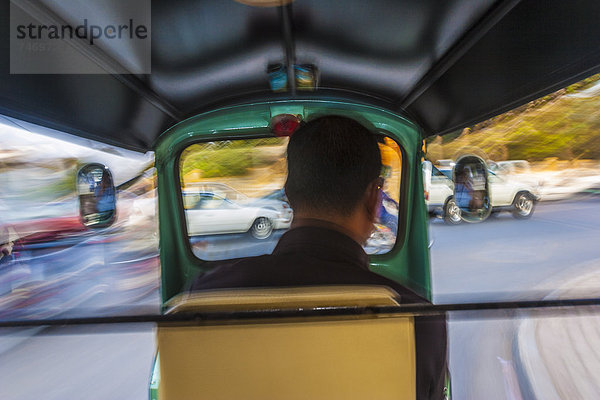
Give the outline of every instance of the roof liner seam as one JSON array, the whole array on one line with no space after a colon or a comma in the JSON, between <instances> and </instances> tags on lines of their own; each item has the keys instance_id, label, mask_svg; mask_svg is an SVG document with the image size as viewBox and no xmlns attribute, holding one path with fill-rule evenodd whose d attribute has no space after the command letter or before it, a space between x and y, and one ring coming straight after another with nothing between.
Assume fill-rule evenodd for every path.
<instances>
[{"instance_id":1,"label":"roof liner seam","mask_svg":"<svg viewBox=\"0 0 600 400\"><path fill-rule=\"evenodd\" d=\"M140 79L120 74L114 74L113 76L118 80L137 93L158 109L173 119L177 122L184 120L184 113L167 101L160 97L145 85Z\"/></svg>"},{"instance_id":2,"label":"roof liner seam","mask_svg":"<svg viewBox=\"0 0 600 400\"><path fill-rule=\"evenodd\" d=\"M164 113L179 122L182 118L184 114L168 102L161 98L145 85L140 79L133 75L126 75L115 72L118 71L128 70L123 65L98 47L92 47L82 43L86 41L75 35L69 42L78 52L87 58L138 94ZM20 0L19 7L23 8L25 12L35 16L44 22L48 21L49 25L66 26L70 24L49 8L41 3L28 0Z\"/></svg>"},{"instance_id":3,"label":"roof liner seam","mask_svg":"<svg viewBox=\"0 0 600 400\"><path fill-rule=\"evenodd\" d=\"M421 96L426 91L473 46L488 32L510 12L521 0L501 0L487 12L485 16L479 20L452 46L445 53L430 70L414 87L406 96L395 105L397 108L405 110Z\"/></svg>"}]
</instances>

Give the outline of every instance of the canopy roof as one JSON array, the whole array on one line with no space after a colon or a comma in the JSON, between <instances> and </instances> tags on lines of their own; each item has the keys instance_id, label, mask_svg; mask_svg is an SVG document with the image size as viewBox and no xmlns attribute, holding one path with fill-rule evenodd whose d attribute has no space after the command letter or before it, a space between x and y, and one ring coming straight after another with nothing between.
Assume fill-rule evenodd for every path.
<instances>
[{"instance_id":1,"label":"canopy roof","mask_svg":"<svg viewBox=\"0 0 600 400\"><path fill-rule=\"evenodd\" d=\"M294 0L282 6L261 7L241 3L266 3L259 0L156 0L151 3L151 74L10 74L10 1L4 0L0 10L1 51L0 72L0 113L71 133L140 151L150 150L159 135L176 122L217 106L255 99L302 96L350 99L379 105L393 111L404 112L422 126L425 135L448 133L493 116L600 70L600 3L596 0L506 0ZM291 90L283 94L275 94L269 90L267 65L313 64L319 71L319 89L310 93ZM90 12L89 0L55 1L16 0L53 21L75 21ZM91 58L104 70L135 71L145 55L119 50L118 41L98 46ZM108 1L108 5L92 11L109 17L120 12L122 1Z\"/></svg>"}]
</instances>

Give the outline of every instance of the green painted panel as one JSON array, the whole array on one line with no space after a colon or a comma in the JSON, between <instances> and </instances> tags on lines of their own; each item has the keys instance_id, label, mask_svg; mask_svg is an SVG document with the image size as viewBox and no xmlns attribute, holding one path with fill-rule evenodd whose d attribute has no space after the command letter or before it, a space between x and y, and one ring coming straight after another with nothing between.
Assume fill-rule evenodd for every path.
<instances>
[{"instance_id":1,"label":"green painted panel","mask_svg":"<svg viewBox=\"0 0 600 400\"><path fill-rule=\"evenodd\" d=\"M205 262L192 255L187 234L179 180L179 156L184 149L191 144L199 141L272 136L268 127L272 116L282 113L301 114L304 119L312 119L320 115L336 114L352 117L385 133L395 140L404 150L402 185L400 198L399 229L396 245L388 254L371 256L371 267L373 271L406 285L427 298L431 298L431 291L427 228L427 214L424 199L421 165L421 136L418 126L400 115L372 106L341 101L309 100L287 100L267 103L257 103L223 108L193 117L174 126L161 135L156 147L156 165L158 178L160 240L162 275L162 297L163 303L186 288L195 275L204 268Z\"/></svg>"}]
</instances>

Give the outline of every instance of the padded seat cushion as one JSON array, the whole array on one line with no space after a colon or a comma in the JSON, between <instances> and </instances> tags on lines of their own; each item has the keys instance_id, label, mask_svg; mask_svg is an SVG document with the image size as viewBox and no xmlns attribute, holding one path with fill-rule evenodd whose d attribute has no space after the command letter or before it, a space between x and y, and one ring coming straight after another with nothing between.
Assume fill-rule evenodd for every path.
<instances>
[{"instance_id":1,"label":"padded seat cushion","mask_svg":"<svg viewBox=\"0 0 600 400\"><path fill-rule=\"evenodd\" d=\"M289 309L323 307L359 307L398 306L400 300L399 295L394 291L386 286L364 285L329 285L323 286L286 287L282 288L254 288L222 289L178 294L167 303L167 313L231 311L243 311L273 309Z\"/></svg>"}]
</instances>

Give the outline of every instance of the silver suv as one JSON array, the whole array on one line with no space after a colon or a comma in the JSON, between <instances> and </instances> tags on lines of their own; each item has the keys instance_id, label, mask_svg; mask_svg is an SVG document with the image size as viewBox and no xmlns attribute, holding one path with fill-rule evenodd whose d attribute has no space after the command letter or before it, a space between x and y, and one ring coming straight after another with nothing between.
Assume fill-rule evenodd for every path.
<instances>
[{"instance_id":1,"label":"silver suv","mask_svg":"<svg viewBox=\"0 0 600 400\"><path fill-rule=\"evenodd\" d=\"M539 199L539 193L537 185L520 178L517 175L498 173L488 169L489 196L492 204L492 213L497 213L501 211L510 211L515 218L525 219L531 217L535 208L535 204ZM462 222L461 211L454 201L454 184L452 180L453 166L443 166L438 169L426 160L423 164L425 195L426 203L430 214L439 216L449 223L456 224Z\"/></svg>"}]
</instances>

